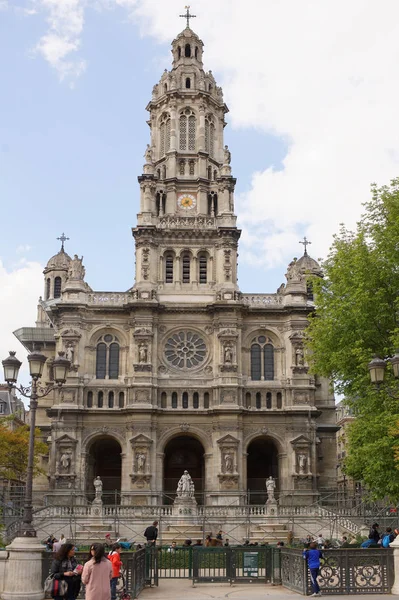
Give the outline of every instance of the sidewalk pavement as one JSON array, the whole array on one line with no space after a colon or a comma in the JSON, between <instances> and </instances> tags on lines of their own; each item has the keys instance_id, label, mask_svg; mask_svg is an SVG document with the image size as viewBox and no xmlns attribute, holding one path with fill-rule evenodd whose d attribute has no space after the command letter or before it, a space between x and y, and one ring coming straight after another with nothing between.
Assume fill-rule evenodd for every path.
<instances>
[{"instance_id":1,"label":"sidewalk pavement","mask_svg":"<svg viewBox=\"0 0 399 600\"><path fill-rule=\"evenodd\" d=\"M276 586L261 584L245 585L247 584L238 584L231 586L227 583L213 584L209 583L197 584L193 587L191 581L184 579L162 579L159 583L159 587L146 588L140 593L139 600L197 600L218 599L241 600L257 600L274 597L278 600L292 600L304 598L302 595L287 589L282 586ZM370 600L377 597L381 598L381 596L374 595L356 595L354 596L343 595L338 596L338 600L347 600L355 598L358 600ZM399 596L387 596L387 598L399 600Z\"/></svg>"}]
</instances>

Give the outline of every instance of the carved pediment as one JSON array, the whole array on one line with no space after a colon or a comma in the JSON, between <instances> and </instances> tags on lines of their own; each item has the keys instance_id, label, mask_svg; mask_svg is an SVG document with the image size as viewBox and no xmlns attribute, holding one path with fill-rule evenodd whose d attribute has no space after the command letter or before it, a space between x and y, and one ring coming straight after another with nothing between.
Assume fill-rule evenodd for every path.
<instances>
[{"instance_id":1,"label":"carved pediment","mask_svg":"<svg viewBox=\"0 0 399 600\"><path fill-rule=\"evenodd\" d=\"M68 445L68 446L72 445L76 445L78 442L77 440L73 438L66 434L65 434L55 440L55 442L58 446L61 445Z\"/></svg>"},{"instance_id":2,"label":"carved pediment","mask_svg":"<svg viewBox=\"0 0 399 600\"><path fill-rule=\"evenodd\" d=\"M143 445L150 445L154 442L153 441L152 439L143 434L139 434L130 439L130 442L132 446Z\"/></svg>"},{"instance_id":3,"label":"carved pediment","mask_svg":"<svg viewBox=\"0 0 399 600\"><path fill-rule=\"evenodd\" d=\"M302 434L290 442L291 444L294 448L301 447L307 447L311 445L311 441L305 436Z\"/></svg>"},{"instance_id":4,"label":"carved pediment","mask_svg":"<svg viewBox=\"0 0 399 600\"><path fill-rule=\"evenodd\" d=\"M239 444L239 440L231 435L229 433L218 440L217 439L217 443L221 446L236 446Z\"/></svg>"},{"instance_id":5,"label":"carved pediment","mask_svg":"<svg viewBox=\"0 0 399 600\"><path fill-rule=\"evenodd\" d=\"M293 341L302 341L304 338L304 332L300 331L294 331L289 337L290 340Z\"/></svg>"},{"instance_id":6,"label":"carved pediment","mask_svg":"<svg viewBox=\"0 0 399 600\"><path fill-rule=\"evenodd\" d=\"M63 330L60 332L61 337L65 339L77 339L81 338L81 333L77 330L72 328L68 328Z\"/></svg>"}]
</instances>

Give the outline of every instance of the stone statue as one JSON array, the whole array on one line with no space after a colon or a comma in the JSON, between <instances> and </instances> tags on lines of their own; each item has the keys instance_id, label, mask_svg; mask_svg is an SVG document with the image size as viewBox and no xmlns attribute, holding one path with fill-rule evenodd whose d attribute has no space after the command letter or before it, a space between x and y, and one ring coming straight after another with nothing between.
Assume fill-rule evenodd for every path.
<instances>
[{"instance_id":1,"label":"stone statue","mask_svg":"<svg viewBox=\"0 0 399 600\"><path fill-rule=\"evenodd\" d=\"M193 497L195 490L193 481L187 470L185 470L178 483L177 490L177 496L181 498L188 497Z\"/></svg>"},{"instance_id":2,"label":"stone statue","mask_svg":"<svg viewBox=\"0 0 399 600\"><path fill-rule=\"evenodd\" d=\"M70 456L67 452L63 452L60 458L59 463L62 470L68 472L70 468L71 461L71 457Z\"/></svg>"},{"instance_id":3,"label":"stone statue","mask_svg":"<svg viewBox=\"0 0 399 600\"><path fill-rule=\"evenodd\" d=\"M142 363L147 363L148 359L148 350L146 344L141 344L139 347L139 362Z\"/></svg>"},{"instance_id":4,"label":"stone statue","mask_svg":"<svg viewBox=\"0 0 399 600\"><path fill-rule=\"evenodd\" d=\"M232 473L233 469L233 457L231 453L232 452L226 452L224 455L224 462L225 472L228 473Z\"/></svg>"},{"instance_id":5,"label":"stone statue","mask_svg":"<svg viewBox=\"0 0 399 600\"><path fill-rule=\"evenodd\" d=\"M229 165L231 162L231 154L227 145L225 145L224 150L224 164L225 164Z\"/></svg>"},{"instance_id":6,"label":"stone statue","mask_svg":"<svg viewBox=\"0 0 399 600\"><path fill-rule=\"evenodd\" d=\"M299 474L306 474L307 462L307 456L304 454L299 454L298 456L298 460Z\"/></svg>"},{"instance_id":7,"label":"stone statue","mask_svg":"<svg viewBox=\"0 0 399 600\"><path fill-rule=\"evenodd\" d=\"M74 363L74 346L72 342L69 342L66 347L65 352L65 357L70 361L71 365L71 367Z\"/></svg>"},{"instance_id":8,"label":"stone statue","mask_svg":"<svg viewBox=\"0 0 399 600\"><path fill-rule=\"evenodd\" d=\"M266 488L268 497L268 501L274 501L275 499L274 493L275 491L276 485L274 480L272 476L269 476L266 480Z\"/></svg>"},{"instance_id":9,"label":"stone statue","mask_svg":"<svg viewBox=\"0 0 399 600\"><path fill-rule=\"evenodd\" d=\"M137 455L136 459L137 463L137 470L139 473L143 473L145 468L146 459L146 455L144 453L140 452Z\"/></svg>"},{"instance_id":10,"label":"stone statue","mask_svg":"<svg viewBox=\"0 0 399 600\"><path fill-rule=\"evenodd\" d=\"M227 364L231 364L233 360L233 355L232 348L230 344L226 344L224 351L224 363Z\"/></svg>"},{"instance_id":11,"label":"stone statue","mask_svg":"<svg viewBox=\"0 0 399 600\"><path fill-rule=\"evenodd\" d=\"M147 164L152 164L153 160L152 153L152 149L149 143L147 145L144 156L145 159Z\"/></svg>"},{"instance_id":12,"label":"stone statue","mask_svg":"<svg viewBox=\"0 0 399 600\"><path fill-rule=\"evenodd\" d=\"M94 480L93 484L95 489L96 499L101 499L103 487L103 485L102 481L98 475Z\"/></svg>"},{"instance_id":13,"label":"stone statue","mask_svg":"<svg viewBox=\"0 0 399 600\"><path fill-rule=\"evenodd\" d=\"M293 282L297 281L298 282L302 281L303 278L296 264L297 263L297 259L295 256L289 265L287 270L286 277L288 281Z\"/></svg>"},{"instance_id":14,"label":"stone statue","mask_svg":"<svg viewBox=\"0 0 399 600\"><path fill-rule=\"evenodd\" d=\"M304 366L304 353L303 348L299 347L298 347L295 352L295 360L296 366Z\"/></svg>"},{"instance_id":15,"label":"stone statue","mask_svg":"<svg viewBox=\"0 0 399 600\"><path fill-rule=\"evenodd\" d=\"M82 263L83 259L83 256L80 258L75 254L73 259L70 264L68 273L68 277L72 279L79 280L83 280L85 275L85 269Z\"/></svg>"}]
</instances>

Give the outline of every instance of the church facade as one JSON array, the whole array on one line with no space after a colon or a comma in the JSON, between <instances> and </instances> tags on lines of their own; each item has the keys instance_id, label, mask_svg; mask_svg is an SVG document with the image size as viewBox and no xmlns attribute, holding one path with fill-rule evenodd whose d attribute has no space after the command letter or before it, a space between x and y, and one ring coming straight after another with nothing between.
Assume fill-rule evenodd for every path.
<instances>
[{"instance_id":1,"label":"church facade","mask_svg":"<svg viewBox=\"0 0 399 600\"><path fill-rule=\"evenodd\" d=\"M28 350L39 347L48 356L43 380L52 381L52 362L61 350L72 361L67 384L39 402L37 421L50 448L45 467L48 476L35 480L35 490L54 504L67 503L72 492L78 503L92 502L95 497L94 480L100 476L104 504L117 502L123 505L163 505L173 503L181 476L186 469L194 482L196 503L210 505L266 503L266 479L273 477L279 504L311 504L323 490L336 487L335 405L327 380L310 374L305 361L303 336L313 304L307 276L322 275L318 264L306 253L287 267L287 282L275 293L253 294L240 291L237 282L237 251L240 234L234 211L234 187L230 152L223 139L228 109L212 73L203 69L203 43L188 25L172 43L173 63L153 89L148 107L151 136L140 177L140 211L135 228L136 278L134 286L126 292L95 292L89 286L82 261L76 254L72 259L62 247L44 269L44 297L40 299L36 327L23 327L14 333Z\"/></svg>"}]
</instances>

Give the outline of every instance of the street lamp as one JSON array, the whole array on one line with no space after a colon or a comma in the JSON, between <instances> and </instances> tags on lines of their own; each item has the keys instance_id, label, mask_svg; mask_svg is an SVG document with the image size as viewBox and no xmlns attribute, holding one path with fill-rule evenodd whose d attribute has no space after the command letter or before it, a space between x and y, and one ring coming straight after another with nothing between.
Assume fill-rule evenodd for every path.
<instances>
[{"instance_id":1,"label":"street lamp","mask_svg":"<svg viewBox=\"0 0 399 600\"><path fill-rule=\"evenodd\" d=\"M16 357L14 352L10 350L9 357L2 361L4 372L4 378L7 383L10 390L14 388L22 395L30 400L30 428L28 458L23 519L20 535L27 537L36 537L36 532L32 524L33 518L32 493L34 458L35 430L36 412L38 404L38 399L44 397L57 387L61 387L66 381L68 371L71 364L69 360L64 357L64 352L59 352L59 356L53 361L54 378L54 382L44 387L37 384L42 375L44 365L47 359L44 355L37 351L31 352L28 356L30 375L32 380L30 386L16 386L19 370L22 364Z\"/></svg>"},{"instance_id":2,"label":"street lamp","mask_svg":"<svg viewBox=\"0 0 399 600\"><path fill-rule=\"evenodd\" d=\"M395 356L385 359L387 360L382 359L375 355L368 365L369 374L370 376L371 382L377 386L377 388L384 382L386 367L388 362L391 363L393 371L394 376L397 380L399 377L399 350L396 350Z\"/></svg>"}]
</instances>

